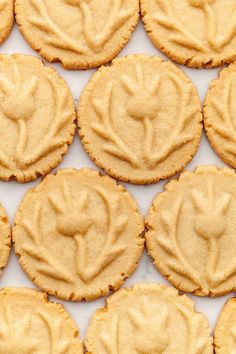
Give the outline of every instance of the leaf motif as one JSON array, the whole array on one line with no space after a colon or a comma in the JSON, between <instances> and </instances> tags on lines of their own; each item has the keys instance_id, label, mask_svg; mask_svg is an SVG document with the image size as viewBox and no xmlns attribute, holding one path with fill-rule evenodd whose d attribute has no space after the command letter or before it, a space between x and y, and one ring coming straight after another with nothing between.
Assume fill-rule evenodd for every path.
<instances>
[{"instance_id":1,"label":"leaf motif","mask_svg":"<svg viewBox=\"0 0 236 354\"><path fill-rule=\"evenodd\" d=\"M37 271L50 277L54 279L63 281L67 283L73 284L74 280L70 273L62 264L59 260L52 255L42 242L41 238L40 225L40 221L41 209L40 202L37 202L34 209L33 224L31 225L28 220L23 220L22 226L30 239L31 239L35 246L35 247L24 244L22 245L22 249L29 257L33 258L38 261L42 262L44 265L44 267L38 264Z\"/></svg>"}]
</instances>

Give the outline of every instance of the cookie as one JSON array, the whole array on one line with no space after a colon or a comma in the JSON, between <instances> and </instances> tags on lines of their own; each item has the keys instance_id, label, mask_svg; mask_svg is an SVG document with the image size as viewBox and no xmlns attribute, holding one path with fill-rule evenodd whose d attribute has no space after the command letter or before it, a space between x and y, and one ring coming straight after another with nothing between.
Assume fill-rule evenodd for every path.
<instances>
[{"instance_id":1,"label":"cookie","mask_svg":"<svg viewBox=\"0 0 236 354\"><path fill-rule=\"evenodd\" d=\"M234 122L236 106L234 101L236 93L236 61L221 71L218 79L213 81L210 86L207 93L204 105L204 126L209 142L221 159L236 169L236 127Z\"/></svg>"},{"instance_id":2,"label":"cookie","mask_svg":"<svg viewBox=\"0 0 236 354\"><path fill-rule=\"evenodd\" d=\"M20 30L28 43L35 50L49 62L60 62L67 69L86 69L99 66L112 60L121 50L128 41L138 22L139 16L139 0L102 0L82 0L15 0L15 9L16 21Z\"/></svg>"},{"instance_id":3,"label":"cookie","mask_svg":"<svg viewBox=\"0 0 236 354\"><path fill-rule=\"evenodd\" d=\"M173 288L158 284L146 283L148 284L137 284L132 288L125 288L120 290L108 298L105 307L96 311L92 318L88 330L85 342L88 354L126 353L133 354L149 354L153 353L172 354L213 354L212 339L210 336L210 330L206 316L195 311L194 304L186 295L179 295L177 291Z\"/></svg>"},{"instance_id":4,"label":"cookie","mask_svg":"<svg viewBox=\"0 0 236 354\"><path fill-rule=\"evenodd\" d=\"M154 200L146 219L146 243L148 252L158 270L179 290L192 293L199 296L220 296L236 290L236 261L235 256L236 248L235 225L236 199L236 178L235 171L228 168L218 169L214 166L203 166L197 168L195 172L184 172L178 180L173 180L165 186L165 192L158 194Z\"/></svg>"},{"instance_id":5,"label":"cookie","mask_svg":"<svg viewBox=\"0 0 236 354\"><path fill-rule=\"evenodd\" d=\"M53 175L47 176L39 186L27 192L16 214L13 236L15 250L23 269L37 286L48 293L65 300L79 301L84 300L91 300L106 295L109 291L118 289L127 277L131 275L136 268L141 257L144 244L143 229L144 231L143 219L138 210L136 203L123 186L117 185L115 181L107 176L102 176L96 171L88 169L77 170L73 169L64 169Z\"/></svg>"},{"instance_id":6,"label":"cookie","mask_svg":"<svg viewBox=\"0 0 236 354\"><path fill-rule=\"evenodd\" d=\"M202 119L201 106L197 92L191 81L183 72L170 62L165 62L161 58L144 55L130 55L123 58L115 59L109 67L101 67L92 77L84 89L79 101L78 116L79 134L84 148L96 164L103 169L110 175L120 180L137 184L145 184L157 182L161 179L167 178L183 169L192 159L198 148L202 130Z\"/></svg>"},{"instance_id":7,"label":"cookie","mask_svg":"<svg viewBox=\"0 0 236 354\"><path fill-rule=\"evenodd\" d=\"M13 2L15 1L11 0L0 0L0 44L4 42L10 33L14 22L14 11L13 6L14 8Z\"/></svg>"},{"instance_id":8,"label":"cookie","mask_svg":"<svg viewBox=\"0 0 236 354\"><path fill-rule=\"evenodd\" d=\"M0 276L2 272L2 270L7 264L10 255L11 245L11 230L6 212L2 206L0 204Z\"/></svg>"},{"instance_id":9,"label":"cookie","mask_svg":"<svg viewBox=\"0 0 236 354\"><path fill-rule=\"evenodd\" d=\"M61 354L72 354L76 353L83 354L83 347L78 335L78 331L74 322L62 305L48 301L47 295L32 289L16 288L5 288L0 291L0 354L11 354L16 353L27 354L31 353L46 354L56 353Z\"/></svg>"},{"instance_id":10,"label":"cookie","mask_svg":"<svg viewBox=\"0 0 236 354\"><path fill-rule=\"evenodd\" d=\"M75 116L73 98L64 80L57 73L53 68L44 66L40 60L34 57L20 54L13 55L0 55L0 179L7 180L15 179L19 182L26 182L34 180L40 175L44 175L59 164L62 160L62 156L68 151L68 145L72 142L75 130Z\"/></svg>"},{"instance_id":11,"label":"cookie","mask_svg":"<svg viewBox=\"0 0 236 354\"><path fill-rule=\"evenodd\" d=\"M235 1L229 0L226 5L225 0L141 0L141 12L146 31L155 46L173 60L179 63L192 67L203 67L210 68L222 65L231 62L236 59L235 47L236 45L236 29L235 20L236 12Z\"/></svg>"},{"instance_id":12,"label":"cookie","mask_svg":"<svg viewBox=\"0 0 236 354\"><path fill-rule=\"evenodd\" d=\"M215 352L217 354L234 354L236 346L236 298L232 298L227 301L222 310L218 319L214 334L214 338Z\"/></svg>"}]
</instances>

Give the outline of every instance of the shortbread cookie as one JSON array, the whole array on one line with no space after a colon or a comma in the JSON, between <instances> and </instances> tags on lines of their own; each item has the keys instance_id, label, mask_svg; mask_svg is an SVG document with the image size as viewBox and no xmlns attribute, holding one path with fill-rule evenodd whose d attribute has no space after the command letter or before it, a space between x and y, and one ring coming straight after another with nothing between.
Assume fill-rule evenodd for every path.
<instances>
[{"instance_id":1,"label":"shortbread cookie","mask_svg":"<svg viewBox=\"0 0 236 354\"><path fill-rule=\"evenodd\" d=\"M13 2L15 1L11 0L0 0L0 44L3 43L8 36L12 28L14 21L14 11L13 6L14 8Z\"/></svg>"},{"instance_id":2,"label":"shortbread cookie","mask_svg":"<svg viewBox=\"0 0 236 354\"><path fill-rule=\"evenodd\" d=\"M207 136L213 148L224 161L236 169L236 128L235 121L236 105L235 101L236 91L236 62L235 62L221 71L218 79L213 81L210 86L205 100L204 109L204 125Z\"/></svg>"},{"instance_id":3,"label":"shortbread cookie","mask_svg":"<svg viewBox=\"0 0 236 354\"><path fill-rule=\"evenodd\" d=\"M50 354L54 353L63 354L83 354L83 347L78 335L78 331L74 322L67 312L64 309L62 305L48 301L47 295L32 289L16 288L5 288L0 291L0 354L14 354L18 353L25 354L35 353L40 354Z\"/></svg>"},{"instance_id":4,"label":"shortbread cookie","mask_svg":"<svg viewBox=\"0 0 236 354\"><path fill-rule=\"evenodd\" d=\"M147 55L131 55L124 58L115 59L110 67L102 67L94 74L82 93L79 103L78 114L79 134L85 149L97 165L102 168L113 177L127 182L139 184L153 183L177 173L191 161L198 148L202 130L202 120L201 107L198 95L192 83L186 75L170 62L164 62L160 57L151 57Z\"/></svg>"},{"instance_id":5,"label":"shortbread cookie","mask_svg":"<svg viewBox=\"0 0 236 354\"><path fill-rule=\"evenodd\" d=\"M175 286L182 291L190 292L200 296L219 296L236 290L236 260L235 256L236 248L235 220L236 206L236 178L235 171L228 168L218 169L214 166L201 166L194 173L184 172L178 180L173 180L166 185L164 192L157 195L146 219L146 241L148 252L158 270Z\"/></svg>"},{"instance_id":6,"label":"shortbread cookie","mask_svg":"<svg viewBox=\"0 0 236 354\"><path fill-rule=\"evenodd\" d=\"M210 336L210 329L206 317L202 314L195 311L194 304L186 295L180 296L177 291L173 288L158 284L137 284L132 288L122 289L107 299L107 303L105 307L96 311L90 323L85 342L88 354L105 354L109 353L130 354L155 354L159 353L166 354L213 354L212 339Z\"/></svg>"},{"instance_id":7,"label":"shortbread cookie","mask_svg":"<svg viewBox=\"0 0 236 354\"><path fill-rule=\"evenodd\" d=\"M218 319L218 320L214 334L214 338L215 352L217 354L234 354L236 349L236 298L230 298L227 302L223 308Z\"/></svg>"},{"instance_id":8,"label":"shortbread cookie","mask_svg":"<svg viewBox=\"0 0 236 354\"><path fill-rule=\"evenodd\" d=\"M192 67L207 67L209 68L222 65L233 61L236 57L235 46L236 48L236 10L235 1L231 0L228 1L222 0L140 0L142 17L146 30L154 45L172 59L179 63Z\"/></svg>"},{"instance_id":9,"label":"shortbread cookie","mask_svg":"<svg viewBox=\"0 0 236 354\"><path fill-rule=\"evenodd\" d=\"M63 156L68 150L68 145L72 142L75 130L75 116L73 98L65 82L57 73L53 68L45 67L41 61L35 57L18 54L14 55L0 55L0 179L6 180L15 179L20 182L27 182L35 179L40 175L44 175L61 162Z\"/></svg>"},{"instance_id":10,"label":"shortbread cookie","mask_svg":"<svg viewBox=\"0 0 236 354\"><path fill-rule=\"evenodd\" d=\"M115 181L107 176L100 176L97 171L86 169L79 170L66 169L60 171L55 175L48 175L40 185L26 194L18 210L13 231L13 238L15 245L15 251L23 268L35 284L46 292L66 300L78 301L83 299L92 300L106 294L111 290L116 290L135 269L141 256L144 244L143 229L143 219L138 211L136 203L123 186L117 185Z\"/></svg>"},{"instance_id":11,"label":"shortbread cookie","mask_svg":"<svg viewBox=\"0 0 236 354\"><path fill-rule=\"evenodd\" d=\"M6 212L2 206L0 204L0 276L2 272L2 270L7 264L10 255L11 245L11 230Z\"/></svg>"},{"instance_id":12,"label":"shortbread cookie","mask_svg":"<svg viewBox=\"0 0 236 354\"><path fill-rule=\"evenodd\" d=\"M21 31L27 41L33 49L40 53L44 58L50 62L61 62L64 67L68 69L85 69L98 66L111 60L118 54L130 38L132 33L138 22L139 16L139 0L102 0L58 0L15 0L15 8L16 20Z\"/></svg>"}]
</instances>

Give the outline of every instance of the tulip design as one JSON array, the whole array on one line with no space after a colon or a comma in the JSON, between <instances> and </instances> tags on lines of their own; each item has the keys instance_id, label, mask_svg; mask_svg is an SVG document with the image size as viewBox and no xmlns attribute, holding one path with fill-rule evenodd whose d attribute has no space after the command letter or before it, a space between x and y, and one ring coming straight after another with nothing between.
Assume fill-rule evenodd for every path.
<instances>
[{"instance_id":1,"label":"tulip design","mask_svg":"<svg viewBox=\"0 0 236 354\"><path fill-rule=\"evenodd\" d=\"M192 198L194 206L197 212L197 215L194 228L198 235L206 241L208 245L209 255L206 266L206 275L210 283L214 284L216 280L214 276L216 270L218 259L218 247L217 240L225 234L227 227L226 219L226 215L230 202L230 196L225 193L216 198L212 182L208 182L207 187L207 193L205 194L199 191L192 191Z\"/></svg>"},{"instance_id":2,"label":"tulip design","mask_svg":"<svg viewBox=\"0 0 236 354\"><path fill-rule=\"evenodd\" d=\"M37 88L38 79L35 75L29 81L24 84L22 81L20 72L19 68L15 63L14 70L14 78L13 82L10 81L5 77L1 75L0 78L0 89L3 91L4 95L1 105L2 110L5 116L12 121L18 126L19 136L18 143L16 149L16 154L15 159L18 164L22 167L24 166L23 159L24 153L27 143L28 136L27 135L27 127L26 122L31 119L34 114L36 109L35 100L34 96Z\"/></svg>"},{"instance_id":3,"label":"tulip design","mask_svg":"<svg viewBox=\"0 0 236 354\"><path fill-rule=\"evenodd\" d=\"M127 111L130 117L143 123L144 128L145 132L143 152L143 157L150 167L155 167L156 160L153 156L153 150L152 146L154 138L153 120L157 118L158 114L159 107L158 100L156 96L159 87L160 81L160 77L158 76L153 79L153 85L146 87L143 69L139 63L136 67L136 83L126 75L122 77L122 83L126 90L130 96L128 103Z\"/></svg>"},{"instance_id":4,"label":"tulip design","mask_svg":"<svg viewBox=\"0 0 236 354\"><path fill-rule=\"evenodd\" d=\"M168 312L164 305L154 311L148 302L147 298L144 297L142 307L140 310L131 310L128 312L131 320L135 328L135 334L134 339L135 347L136 351L140 354L148 354L153 353L158 354L162 354L168 346L170 341L169 335L167 331Z\"/></svg>"},{"instance_id":5,"label":"tulip design","mask_svg":"<svg viewBox=\"0 0 236 354\"><path fill-rule=\"evenodd\" d=\"M76 257L78 264L77 263L78 268L77 271L81 273L81 263L84 270L87 266L83 251L85 247L86 240L84 238L89 229L92 224L92 218L88 214L86 210L88 203L88 193L86 190L82 191L80 196L77 200L73 196L68 185L64 182L63 189L63 204L55 195L50 195L50 202L53 207L58 214L56 226L59 234L63 235L67 237L73 238L76 245L77 252L77 257Z\"/></svg>"}]
</instances>

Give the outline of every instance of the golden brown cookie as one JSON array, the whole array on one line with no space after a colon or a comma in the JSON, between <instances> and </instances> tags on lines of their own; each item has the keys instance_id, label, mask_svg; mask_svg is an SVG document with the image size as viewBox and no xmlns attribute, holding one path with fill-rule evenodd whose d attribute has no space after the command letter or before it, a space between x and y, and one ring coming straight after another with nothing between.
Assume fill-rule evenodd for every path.
<instances>
[{"instance_id":1,"label":"golden brown cookie","mask_svg":"<svg viewBox=\"0 0 236 354\"><path fill-rule=\"evenodd\" d=\"M105 307L96 311L92 318L88 330L85 342L88 354L111 354L115 353L123 354L127 353L132 354L155 354L159 353L166 354L213 354L212 339L210 336L210 329L206 318L203 314L196 312L193 301L189 299L186 295L179 295L177 291L173 288L159 284L149 283L145 284L137 284L132 288L125 288L120 290L108 298Z\"/></svg>"},{"instance_id":2,"label":"golden brown cookie","mask_svg":"<svg viewBox=\"0 0 236 354\"><path fill-rule=\"evenodd\" d=\"M20 30L31 47L50 62L60 62L67 69L86 69L99 66L113 59L121 50L128 41L138 22L139 16L139 0L102 0L81 0L15 0L15 8L16 20Z\"/></svg>"},{"instance_id":3,"label":"golden brown cookie","mask_svg":"<svg viewBox=\"0 0 236 354\"><path fill-rule=\"evenodd\" d=\"M169 57L179 63L192 67L206 67L210 68L231 62L236 59L236 54L235 50L236 42L236 8L234 0L229 0L226 4L225 0L140 0L142 17L147 32L155 46L162 51Z\"/></svg>"},{"instance_id":4,"label":"golden brown cookie","mask_svg":"<svg viewBox=\"0 0 236 354\"><path fill-rule=\"evenodd\" d=\"M14 21L14 11L13 6L14 8L13 2L15 1L11 0L0 0L0 44L4 42L8 36L12 28Z\"/></svg>"},{"instance_id":5,"label":"golden brown cookie","mask_svg":"<svg viewBox=\"0 0 236 354\"><path fill-rule=\"evenodd\" d=\"M74 322L62 305L48 301L47 295L32 289L16 288L5 288L0 291L0 354L17 354L15 353L26 354L34 353L41 354L49 354L53 353L62 354L83 354L83 347L78 335L78 331Z\"/></svg>"},{"instance_id":6,"label":"golden brown cookie","mask_svg":"<svg viewBox=\"0 0 236 354\"><path fill-rule=\"evenodd\" d=\"M11 230L6 212L2 206L0 204L0 276L2 272L2 270L7 264L10 255L11 245Z\"/></svg>"},{"instance_id":7,"label":"golden brown cookie","mask_svg":"<svg viewBox=\"0 0 236 354\"><path fill-rule=\"evenodd\" d=\"M213 148L224 161L236 169L236 128L235 121L236 105L235 101L236 89L236 61L221 71L218 79L212 82L207 93L204 105L204 125L207 136Z\"/></svg>"},{"instance_id":8,"label":"golden brown cookie","mask_svg":"<svg viewBox=\"0 0 236 354\"><path fill-rule=\"evenodd\" d=\"M15 251L24 270L36 285L45 291L62 299L77 301L84 299L91 300L107 294L111 290L119 288L126 278L130 276L136 268L142 253L144 244L143 229L143 219L138 210L136 202L124 188L108 176L101 176L96 170L84 169L79 171L74 169L60 170L56 175L48 175L39 186L27 192L17 212L13 234Z\"/></svg>"},{"instance_id":9,"label":"golden brown cookie","mask_svg":"<svg viewBox=\"0 0 236 354\"><path fill-rule=\"evenodd\" d=\"M234 354L236 347L236 298L232 298L227 301L222 310L218 319L214 334L214 338L215 352L217 354Z\"/></svg>"},{"instance_id":10,"label":"golden brown cookie","mask_svg":"<svg viewBox=\"0 0 236 354\"><path fill-rule=\"evenodd\" d=\"M202 166L197 168L195 172L184 172L178 180L173 180L165 185L165 192L158 194L155 198L146 220L146 241L148 252L158 270L176 287L182 291L190 292L200 296L219 296L236 290L236 260L235 256L236 248L235 224L236 202L236 178L235 171L228 168L218 169L214 166Z\"/></svg>"},{"instance_id":11,"label":"golden brown cookie","mask_svg":"<svg viewBox=\"0 0 236 354\"><path fill-rule=\"evenodd\" d=\"M57 73L53 68L44 66L40 60L34 57L20 54L13 55L0 55L0 179L6 180L15 179L20 182L27 182L35 179L40 175L44 175L61 162L63 156L68 150L68 145L72 142L75 130L75 116L73 99L68 87L65 82Z\"/></svg>"},{"instance_id":12,"label":"golden brown cookie","mask_svg":"<svg viewBox=\"0 0 236 354\"><path fill-rule=\"evenodd\" d=\"M78 112L79 135L85 149L97 165L102 168L110 175L123 181L138 184L145 184L157 182L161 179L167 178L183 169L192 159L199 145L202 129L202 120L201 107L198 95L192 83L185 74L170 62L164 62L161 58L144 55L130 55L124 58L115 59L110 67L101 67L92 77L82 93L79 103Z\"/></svg>"}]
</instances>

